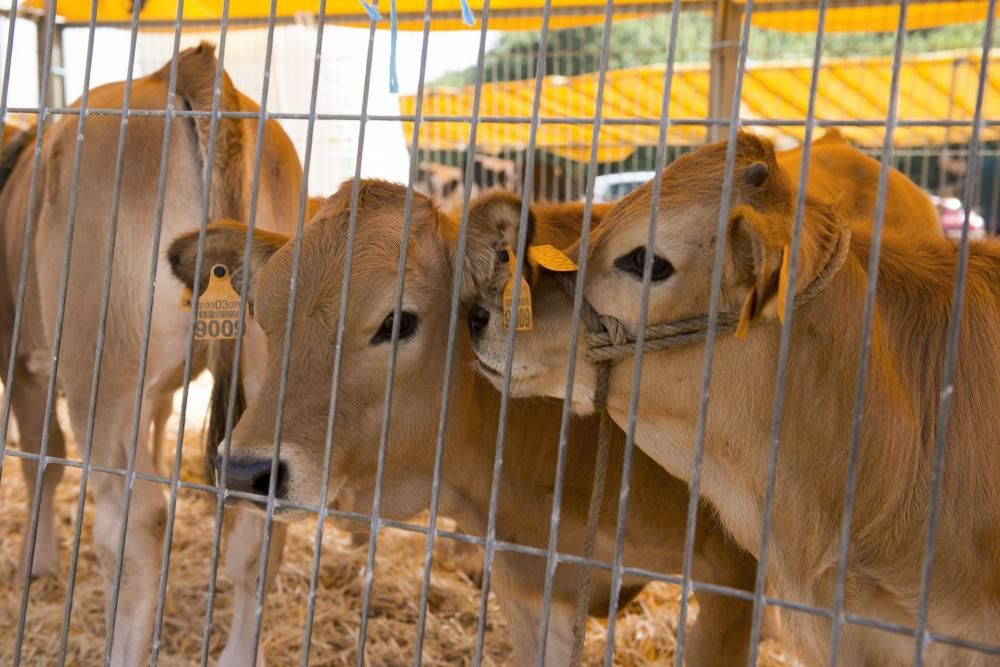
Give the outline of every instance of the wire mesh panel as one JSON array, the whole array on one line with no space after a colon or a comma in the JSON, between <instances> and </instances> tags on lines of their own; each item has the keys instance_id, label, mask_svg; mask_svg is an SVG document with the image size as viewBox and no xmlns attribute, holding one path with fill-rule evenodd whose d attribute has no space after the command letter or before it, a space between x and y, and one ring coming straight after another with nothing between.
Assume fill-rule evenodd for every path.
<instances>
[{"instance_id":1,"label":"wire mesh panel","mask_svg":"<svg viewBox=\"0 0 1000 667\"><path fill-rule=\"evenodd\" d=\"M688 664L992 664L1000 660L997 468L989 454L1000 432L988 399L996 395L1000 193L994 33L997 0L580 2L570 0L314 3L106 3L11 1L3 18L0 153L2 421L0 428L0 659L6 664Z\"/></svg>"}]
</instances>

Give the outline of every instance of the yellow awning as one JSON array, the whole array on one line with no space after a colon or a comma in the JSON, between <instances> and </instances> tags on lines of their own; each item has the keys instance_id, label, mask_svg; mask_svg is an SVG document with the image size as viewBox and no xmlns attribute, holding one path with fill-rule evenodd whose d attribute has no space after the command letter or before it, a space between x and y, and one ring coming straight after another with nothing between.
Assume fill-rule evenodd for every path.
<instances>
[{"instance_id":1,"label":"yellow awning","mask_svg":"<svg viewBox=\"0 0 1000 667\"><path fill-rule=\"evenodd\" d=\"M967 142L972 134L969 125L949 128L913 122L972 121L980 64L979 52L947 52L907 58L902 65L898 117L901 122L892 136L896 147L913 147ZM830 59L823 62L817 91L816 118L831 121L871 122L870 126L840 126L844 135L861 146L881 147L889 99L892 57L858 59ZM664 65L610 71L606 73L598 162L622 160L640 146L656 146L664 82ZM743 85L741 116L744 124L777 140L802 141L804 126L753 125L753 120L801 122L806 116L811 70L810 61L749 63ZM546 76L539 105L540 123L535 146L576 161L589 161L596 107L597 73L568 77ZM535 81L490 83L482 87L477 148L489 152L524 149L528 143ZM706 141L707 133L703 121L708 115L709 70L707 65L676 66L670 99L668 141L670 145L696 145ZM418 146L426 150L461 150L468 144L471 124L458 118L471 117L474 87L425 93ZM992 52L983 117L1000 118L1000 96L988 92L1000 89L1000 49ZM415 114L416 96L400 97L400 111L406 115ZM987 127L980 134L984 140L1000 140L999 128ZM413 123L402 124L407 142L412 139Z\"/></svg>"},{"instance_id":2,"label":"yellow awning","mask_svg":"<svg viewBox=\"0 0 1000 667\"><path fill-rule=\"evenodd\" d=\"M826 32L893 31L898 21L898 1L870 6L857 6L856 0L831 0L826 21ZM981 0L950 0L938 2L910 1L907 28L913 30L949 24L984 20L988 3ZM801 8L803 0L756 0L753 20L754 26L800 32L812 32L817 28L817 10ZM543 0L490 0L490 27L499 30L536 30L540 28ZM551 29L598 23L603 20L606 0L552 0ZM351 25L368 24L367 13L357 0L327 0L326 11L332 22ZM434 0L432 26L436 30L469 29L459 20L460 0ZM184 16L185 20L219 20L224 0L184 0ZM397 10L401 17L400 30L420 30L427 0L397 0ZM140 13L141 21L174 21L177 10L177 0L146 0ZM98 0L98 21L129 21L132 13L132 0ZM267 18L271 0L230 0L230 18ZM644 14L669 11L669 3L664 0L626 0L631 11L615 10L616 19L635 18ZM89 21L91 0L57 0L57 12L67 21L79 23ZM317 14L319 7L319 0L277 0L276 17L289 18L301 14ZM712 9L716 0L681 0L693 9ZM27 0L21 5L40 10L45 8L47 0ZM378 4L388 28L389 0L378 0ZM470 0L469 4L478 20L483 0ZM648 12L639 11L642 5L651 5Z\"/></svg>"},{"instance_id":3,"label":"yellow awning","mask_svg":"<svg viewBox=\"0 0 1000 667\"><path fill-rule=\"evenodd\" d=\"M499 30L538 30L541 25L542 0L491 0L489 28ZM553 29L592 24L603 20L605 0L552 0L553 11L549 26ZM327 20L342 25L369 25L368 15L358 0L327 0L326 7ZM460 17L461 5L459 0L434 0L431 27L435 30L475 29L463 24ZM426 0L397 0L396 7L400 17L399 26L400 30L422 30ZM184 20L218 20L222 12L224 0L184 0ZM268 18L271 0L229 0L229 17L235 19ZM140 12L140 21L174 21L177 13L177 0L146 0ZM132 0L98 0L98 21L128 22L132 15ZM275 16L282 18L291 18L301 14L316 15L321 4L316 0L277 0ZM57 13L68 21L78 23L87 22L90 17L91 0L57 0ZM627 0L630 6L652 5L648 13L668 11L669 4L661 0ZM389 0L378 0L377 4L384 19L380 27L389 28ZM637 18L645 14L634 10L614 12L617 19ZM470 0L469 4L478 22L483 0ZM22 4L40 10L45 8L46 0L28 0ZM703 0L681 0L694 6L707 7L712 4Z\"/></svg>"}]
</instances>

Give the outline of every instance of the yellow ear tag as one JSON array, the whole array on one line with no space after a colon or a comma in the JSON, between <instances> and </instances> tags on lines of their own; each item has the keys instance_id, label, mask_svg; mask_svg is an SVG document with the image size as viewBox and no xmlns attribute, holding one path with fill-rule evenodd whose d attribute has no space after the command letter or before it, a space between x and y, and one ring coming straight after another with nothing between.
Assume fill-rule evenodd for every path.
<instances>
[{"instance_id":1,"label":"yellow ear tag","mask_svg":"<svg viewBox=\"0 0 1000 667\"><path fill-rule=\"evenodd\" d=\"M516 314L516 331L527 331L533 329L531 290L526 280L522 275ZM513 280L516 264L516 258L512 249L508 246L509 265L511 273L511 277L504 286L503 293L503 321L505 329L509 329L513 308Z\"/></svg>"},{"instance_id":2,"label":"yellow ear tag","mask_svg":"<svg viewBox=\"0 0 1000 667\"><path fill-rule=\"evenodd\" d=\"M531 246L528 251L528 257L537 264L551 271L566 272L577 270L577 265L566 255L556 248L550 245L539 245L535 246Z\"/></svg>"},{"instance_id":3,"label":"yellow ear tag","mask_svg":"<svg viewBox=\"0 0 1000 667\"><path fill-rule=\"evenodd\" d=\"M790 250L788 245L784 245L782 253L782 258L779 275L778 299L777 310L779 321L783 324L785 316L785 305L789 287L789 274Z\"/></svg>"},{"instance_id":4,"label":"yellow ear tag","mask_svg":"<svg viewBox=\"0 0 1000 667\"><path fill-rule=\"evenodd\" d=\"M749 329L756 298L756 285L749 291L740 312L740 316L734 336L739 340L745 340Z\"/></svg>"},{"instance_id":5,"label":"yellow ear tag","mask_svg":"<svg viewBox=\"0 0 1000 667\"><path fill-rule=\"evenodd\" d=\"M237 324L240 318L240 296L233 288L229 279L230 275L226 266L217 263L210 271L209 285L198 301L195 325L195 340L219 340L236 338ZM185 294L188 298L187 306L190 310L190 290L185 290L180 304L183 309Z\"/></svg>"}]
</instances>

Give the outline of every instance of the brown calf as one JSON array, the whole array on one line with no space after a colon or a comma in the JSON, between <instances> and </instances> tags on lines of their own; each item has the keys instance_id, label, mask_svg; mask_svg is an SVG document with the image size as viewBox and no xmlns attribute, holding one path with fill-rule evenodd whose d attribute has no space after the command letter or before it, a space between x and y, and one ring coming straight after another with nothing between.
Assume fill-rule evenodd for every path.
<instances>
[{"instance_id":1,"label":"brown calf","mask_svg":"<svg viewBox=\"0 0 1000 667\"><path fill-rule=\"evenodd\" d=\"M916 626L935 436L937 431L948 325L958 256L955 244L932 234L886 228L882 247L845 592L845 611L912 628ZM851 233L845 261L826 288L794 314L768 557L767 580L784 599L828 609L834 604L845 485L871 238L871 220L844 221L828 203L810 201L806 209L798 274L790 289L800 292L834 261L848 225ZM739 314L754 287L753 322L745 342L723 334L715 344L700 487L738 543L753 554L759 552L780 331L776 308L781 251L791 232L794 191L769 142L742 132L738 139L721 300L722 311ZM938 518L928 620L930 632L994 645L1000 643L1000 464L994 453L1000 434L994 399L1000 391L1000 244L985 241L971 246ZM726 151L725 143L707 146L674 162L663 172L648 323L665 323L705 314L708 305ZM638 445L667 470L686 479L691 473L705 349L701 343L645 354L636 435ZM592 234L584 294L595 309L635 331L640 313L641 264L629 259L646 246L652 191L647 184L621 201ZM512 385L517 395L563 395L563 385L545 378L565 378L572 304L553 280L536 286L535 330L517 338ZM838 663L846 665L909 665L917 646L912 636L845 624ZM807 664L827 664L833 627L827 617L797 612L784 617ZM608 408L618 424L627 420L633 363L626 359L613 369ZM926 655L933 665L996 665L997 657L932 641ZM480 365L496 370L504 361L503 330L494 323L473 341ZM587 412L595 378L579 346L574 405ZM483 303L497 315L497 298L487 295ZM931 223L914 219L915 230L928 230Z\"/></svg>"},{"instance_id":2,"label":"brown calf","mask_svg":"<svg viewBox=\"0 0 1000 667\"><path fill-rule=\"evenodd\" d=\"M134 116L128 121L107 321L101 323L102 283L110 230L120 118L97 115L86 119L76 209L70 210L78 118L66 115L45 128L33 221L35 232L15 378L11 390L25 450L38 451L49 366L30 362L50 359L69 220L76 221L58 373L78 446L86 445L97 339L103 332L104 346L92 441L92 463L125 469L132 457L138 474L157 474L148 444L150 424L166 419L173 392L181 383L189 315L177 309L181 287L169 279L166 258L154 255L157 188L166 125L162 117ZM208 147L209 119L201 117L195 120L178 118L172 122L161 235L167 239L190 230L199 219L203 188L211 188L210 215L243 218L248 214L252 164L257 132L257 119L219 119L215 147ZM114 616L107 614L116 627L110 659L113 665L135 665L147 661L156 604L166 507L163 484L134 481L122 558L121 596ZM283 230L297 201L302 172L292 144L275 121L267 121L256 224L264 228ZM222 663L246 664L255 593L261 522L247 513L240 521L238 549L230 548L227 557L236 585L236 621ZM0 195L4 269L10 290L16 288L27 218L34 151L22 150ZM94 540L110 598L125 488L122 477L93 471L89 483L96 507ZM212 46L205 44L178 55L175 102L178 109L211 110L217 65ZM29 567L37 574L58 572L58 538L52 519L51 497L62 467L49 463L45 472L36 557ZM165 110L170 66L133 81L130 108ZM90 90L90 106L121 109L125 85L119 81ZM241 94L224 74L219 107L226 111L255 111L258 106ZM157 278L146 357L142 358L147 285L154 266ZM146 366L137 443L131 440L138 368L145 359ZM60 430L53 425L46 454L61 457L64 451ZM0 293L1 322L12 322L10 293ZM196 346L193 374L204 368L207 348ZM214 156L209 182L202 182L207 156ZM0 343L4 358L10 347L8 329ZM248 350L262 337L252 331L247 336ZM30 489L34 479L33 466L26 466ZM153 437L162 442L163 430L159 427Z\"/></svg>"},{"instance_id":3,"label":"brown calf","mask_svg":"<svg viewBox=\"0 0 1000 667\"><path fill-rule=\"evenodd\" d=\"M371 512L381 429L406 188L377 181L361 183L343 357L336 409L328 498L347 511ZM448 327L457 225L419 194L414 198L380 516L404 520L426 509L430 497ZM303 235L277 485L280 499L318 504L340 296L345 261L351 187L347 184L325 204ZM235 428L227 483L244 492L268 488L294 245L277 235L256 236L251 272L255 316L267 335L269 353L265 382ZM472 354L466 334L459 332L446 432L440 512L457 520L463 533L483 536L486 532L500 396L471 370ZM496 525L498 539L545 549L549 531L561 406L550 402L516 400L510 405ZM681 568L688 490L639 451L635 457L624 553L625 565L675 573ZM499 551L492 580L515 638L516 664L532 664L538 651L545 559ZM750 604L737 599L699 591L700 612L691 641L689 665L732 664L746 658ZM573 420L560 527L559 552L580 554L594 469L596 419ZM755 562L733 544L707 509L700 512L695 557L696 577L745 590L753 581ZM561 564L556 570L552 623L546 645L547 664L563 665L569 662L578 568ZM613 557L616 511L624 435L615 429L596 556L608 563ZM580 235L581 207L575 204L534 208L538 238L560 245ZM467 259L474 266L496 261L495 227L481 217L493 211L494 198L472 209ZM240 265L246 228L222 221L209 228L209 261ZM170 252L178 277L190 285L195 236L189 233L173 242ZM590 613L606 615L611 591L608 572L596 572ZM622 591L626 600L638 592L646 581L629 575ZM296 519L305 512L278 507L277 518ZM464 291L472 294L478 287L470 282ZM608 207L595 207L596 220Z\"/></svg>"}]
</instances>

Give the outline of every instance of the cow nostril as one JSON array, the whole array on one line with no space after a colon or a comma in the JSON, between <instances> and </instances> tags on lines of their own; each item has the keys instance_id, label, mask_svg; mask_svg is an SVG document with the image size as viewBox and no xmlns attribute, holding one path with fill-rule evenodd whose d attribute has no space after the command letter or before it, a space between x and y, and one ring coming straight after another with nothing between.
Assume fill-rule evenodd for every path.
<instances>
[{"instance_id":1,"label":"cow nostril","mask_svg":"<svg viewBox=\"0 0 1000 667\"><path fill-rule=\"evenodd\" d=\"M272 461L268 459L244 459L238 460L230 459L228 466L226 480L226 487L232 490L266 496L269 492L271 483ZM279 462L277 468L277 478L275 488L275 498L284 498L287 491L287 465L283 462Z\"/></svg>"},{"instance_id":2,"label":"cow nostril","mask_svg":"<svg viewBox=\"0 0 1000 667\"><path fill-rule=\"evenodd\" d=\"M270 488L270 467L269 469L256 477L252 480L251 487L255 493L266 496L269 492Z\"/></svg>"},{"instance_id":3,"label":"cow nostril","mask_svg":"<svg viewBox=\"0 0 1000 667\"><path fill-rule=\"evenodd\" d=\"M476 304L469 309L468 318L468 322L470 334L474 337L481 333L489 323L490 315L489 311L480 305Z\"/></svg>"}]
</instances>

